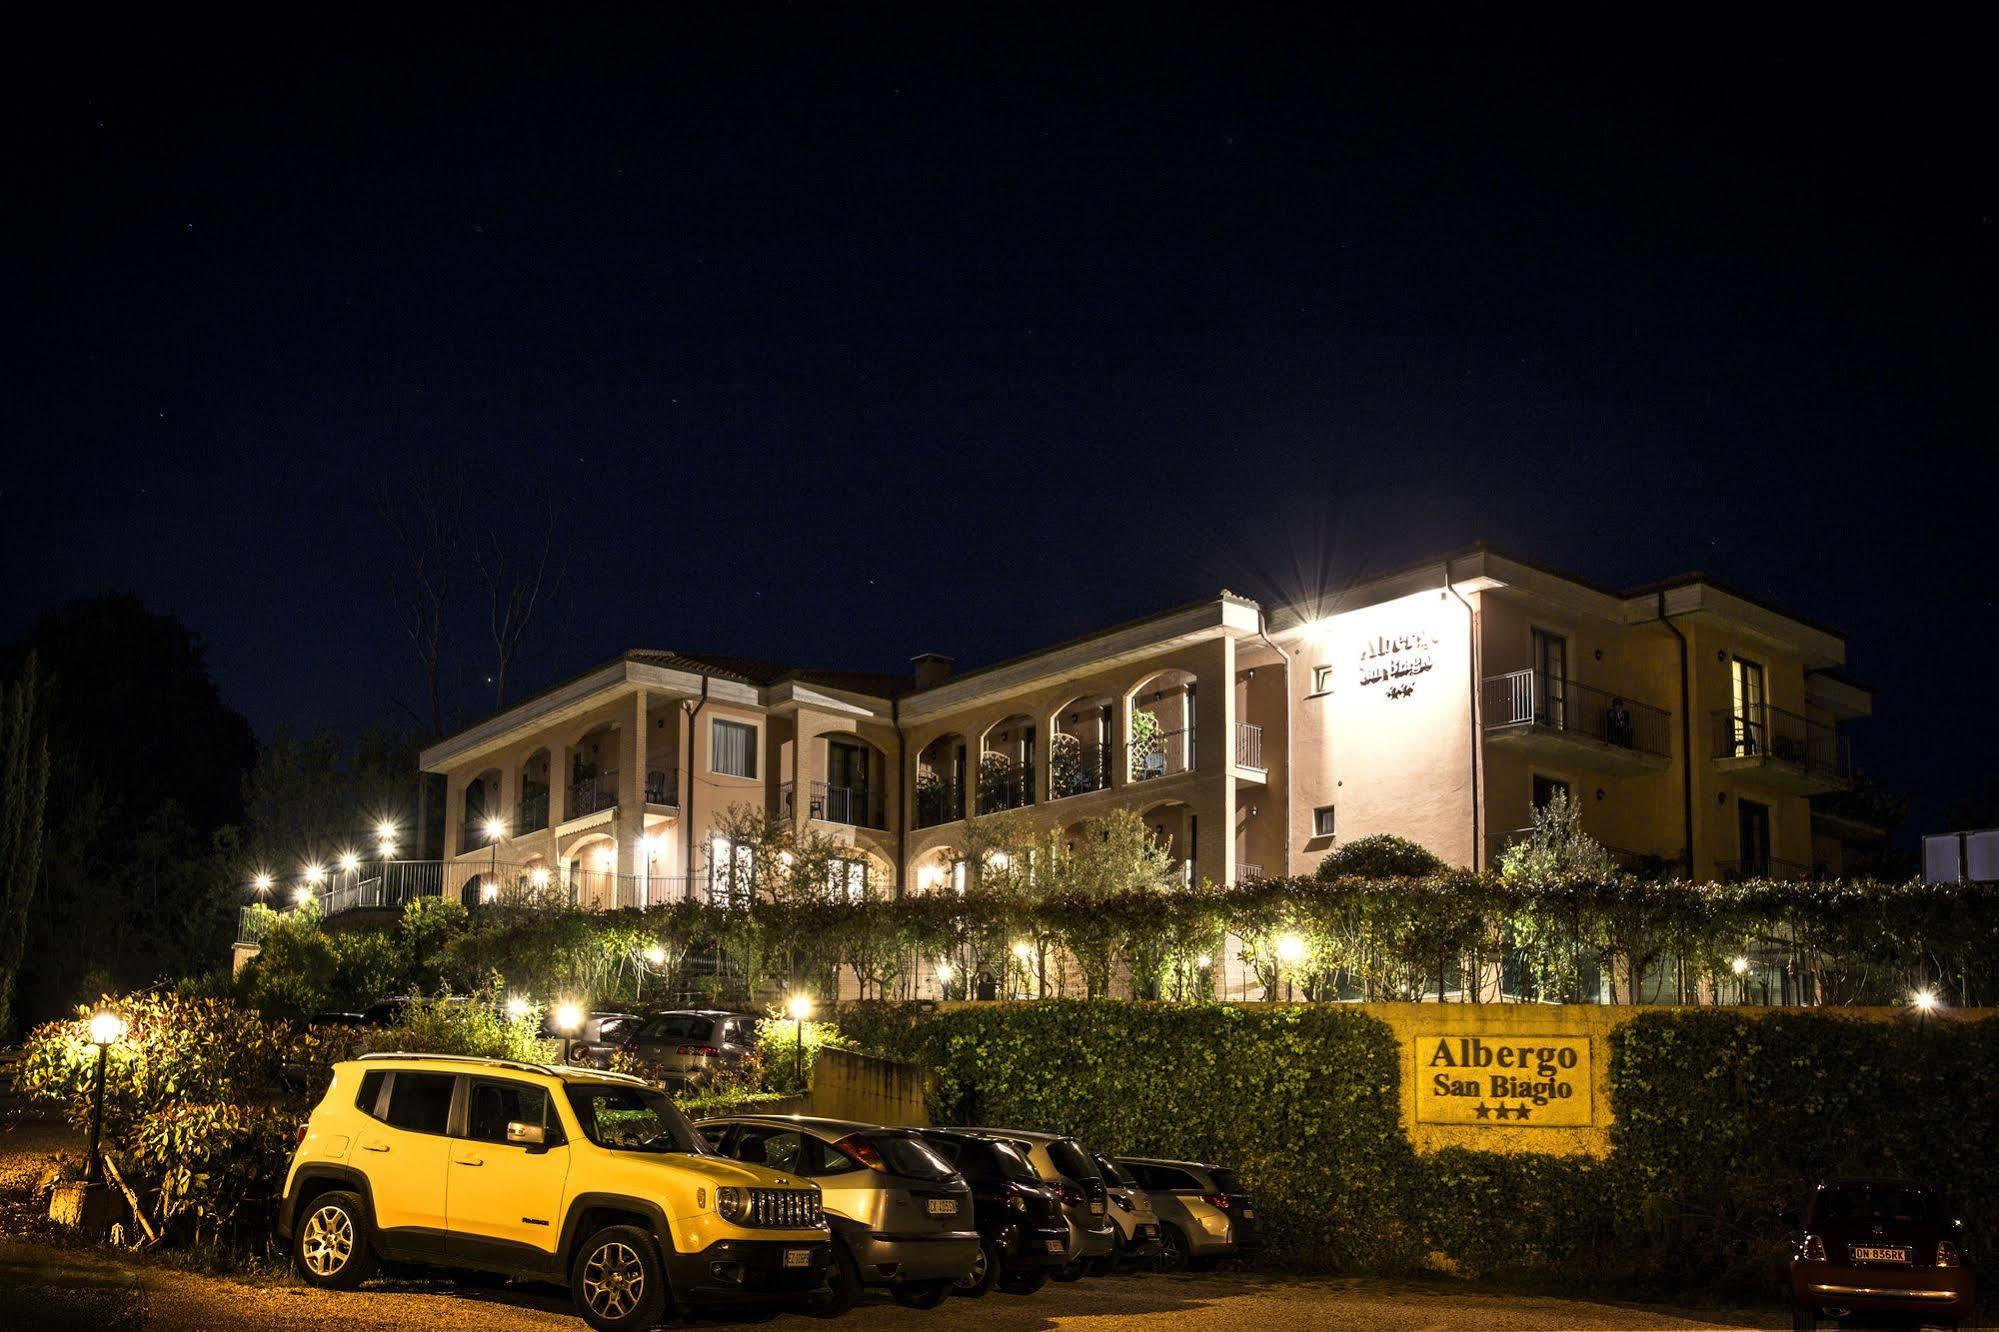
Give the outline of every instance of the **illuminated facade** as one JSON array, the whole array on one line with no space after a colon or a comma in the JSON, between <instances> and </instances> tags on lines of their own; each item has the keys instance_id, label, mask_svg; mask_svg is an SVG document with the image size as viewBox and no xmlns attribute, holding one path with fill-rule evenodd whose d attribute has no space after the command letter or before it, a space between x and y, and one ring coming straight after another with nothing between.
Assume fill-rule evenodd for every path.
<instances>
[{"instance_id":1,"label":"illuminated facade","mask_svg":"<svg viewBox=\"0 0 1999 1332\"><path fill-rule=\"evenodd\" d=\"M957 676L944 657L918 657L908 678L802 670L716 655L634 651L427 749L422 767L444 778L446 856L468 877L503 862L587 905L643 904L707 892L737 852L716 836L723 812L743 804L820 829L855 849L850 875L831 891L925 892L962 882L966 815L1018 807L1044 829L1066 829L1117 806L1138 810L1191 876L1216 881L1310 871L1333 846L1381 831L1413 838L1453 864L1488 867L1557 789L1581 806L1584 828L1628 863L1665 862L1703 878L1839 870L1839 841L1814 829L1810 798L1850 781L1840 721L1868 714L1871 695L1842 677L1843 638L1697 575L1614 592L1482 546L1362 582L1308 616L1227 594Z\"/></svg>"}]
</instances>

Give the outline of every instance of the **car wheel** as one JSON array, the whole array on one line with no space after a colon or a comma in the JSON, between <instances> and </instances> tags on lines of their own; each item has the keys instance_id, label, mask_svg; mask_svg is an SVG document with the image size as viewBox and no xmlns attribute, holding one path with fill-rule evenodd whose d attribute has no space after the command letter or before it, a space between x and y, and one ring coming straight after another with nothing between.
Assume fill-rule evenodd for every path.
<instances>
[{"instance_id":1,"label":"car wheel","mask_svg":"<svg viewBox=\"0 0 1999 1332\"><path fill-rule=\"evenodd\" d=\"M914 1309L923 1310L936 1308L951 1294L954 1283L948 1280L906 1281L895 1283L890 1289L891 1296L898 1305Z\"/></svg>"},{"instance_id":2,"label":"car wheel","mask_svg":"<svg viewBox=\"0 0 1999 1332\"><path fill-rule=\"evenodd\" d=\"M845 1244L836 1239L833 1243L833 1261L827 1289L819 1295L812 1305L811 1312L820 1317L831 1318L839 1317L851 1310L858 1301L862 1292L862 1283L857 1264Z\"/></svg>"},{"instance_id":3,"label":"car wheel","mask_svg":"<svg viewBox=\"0 0 1999 1332\"><path fill-rule=\"evenodd\" d=\"M1048 1273L1043 1269L1032 1269L1028 1271L1003 1273L995 1283L999 1290L1010 1295L1023 1296L1031 1295L1043 1288L1048 1280Z\"/></svg>"},{"instance_id":4,"label":"car wheel","mask_svg":"<svg viewBox=\"0 0 1999 1332\"><path fill-rule=\"evenodd\" d=\"M952 1294L967 1298L980 1298L990 1290L999 1274L1000 1263L996 1245L990 1240L983 1239L968 1271L952 1283Z\"/></svg>"},{"instance_id":5,"label":"car wheel","mask_svg":"<svg viewBox=\"0 0 1999 1332\"><path fill-rule=\"evenodd\" d=\"M292 1247L295 1265L300 1276L311 1285L332 1289L354 1289L373 1272L376 1258L366 1239L365 1205L359 1195L349 1191L328 1191L310 1200L296 1229Z\"/></svg>"},{"instance_id":6,"label":"car wheel","mask_svg":"<svg viewBox=\"0 0 1999 1332\"><path fill-rule=\"evenodd\" d=\"M578 1312L597 1332L628 1332L655 1327L664 1317L669 1303L665 1275L651 1235L636 1226L614 1225L595 1232L578 1249L573 1263L571 1285Z\"/></svg>"},{"instance_id":7,"label":"car wheel","mask_svg":"<svg viewBox=\"0 0 1999 1332\"><path fill-rule=\"evenodd\" d=\"M1161 1223L1161 1245L1156 1261L1158 1269L1163 1272L1178 1272L1186 1269L1189 1262L1187 1243L1183 1232L1173 1223Z\"/></svg>"},{"instance_id":8,"label":"car wheel","mask_svg":"<svg viewBox=\"0 0 1999 1332\"><path fill-rule=\"evenodd\" d=\"M1065 1283L1079 1281L1085 1274L1085 1269L1089 1260L1080 1258L1071 1261L1060 1267L1050 1270L1048 1274L1051 1279Z\"/></svg>"}]
</instances>

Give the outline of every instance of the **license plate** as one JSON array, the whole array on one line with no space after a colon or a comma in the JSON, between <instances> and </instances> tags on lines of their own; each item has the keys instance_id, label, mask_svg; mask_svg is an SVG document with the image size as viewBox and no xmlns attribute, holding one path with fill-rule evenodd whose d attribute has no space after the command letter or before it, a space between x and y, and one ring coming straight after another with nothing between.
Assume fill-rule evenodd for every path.
<instances>
[{"instance_id":1,"label":"license plate","mask_svg":"<svg viewBox=\"0 0 1999 1332\"><path fill-rule=\"evenodd\" d=\"M1895 1263L1908 1264L1911 1260L1910 1250L1903 1248L1868 1246L1854 1246L1851 1251L1853 1261L1860 1262Z\"/></svg>"},{"instance_id":2,"label":"license plate","mask_svg":"<svg viewBox=\"0 0 1999 1332\"><path fill-rule=\"evenodd\" d=\"M928 1214L940 1216L949 1215L956 1215L958 1211L958 1201L954 1199L931 1199L926 1201Z\"/></svg>"},{"instance_id":3,"label":"license plate","mask_svg":"<svg viewBox=\"0 0 1999 1332\"><path fill-rule=\"evenodd\" d=\"M1060 1254L1064 1252L1065 1245L1063 1240L1057 1239L1048 1239L1046 1242L1047 1251L1051 1253Z\"/></svg>"},{"instance_id":4,"label":"license plate","mask_svg":"<svg viewBox=\"0 0 1999 1332\"><path fill-rule=\"evenodd\" d=\"M809 1268L812 1264L812 1251L808 1248L786 1248L783 1253L783 1264L785 1268Z\"/></svg>"},{"instance_id":5,"label":"license plate","mask_svg":"<svg viewBox=\"0 0 1999 1332\"><path fill-rule=\"evenodd\" d=\"M1090 1208L1091 1215L1103 1215L1106 1210L1105 1204L1101 1202L1092 1202Z\"/></svg>"}]
</instances>

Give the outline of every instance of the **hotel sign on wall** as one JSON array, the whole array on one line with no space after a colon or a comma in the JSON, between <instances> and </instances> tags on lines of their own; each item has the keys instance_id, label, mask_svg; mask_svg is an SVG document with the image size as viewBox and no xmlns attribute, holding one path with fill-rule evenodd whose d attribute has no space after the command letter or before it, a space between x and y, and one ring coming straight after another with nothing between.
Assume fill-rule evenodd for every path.
<instances>
[{"instance_id":1,"label":"hotel sign on wall","mask_svg":"<svg viewBox=\"0 0 1999 1332\"><path fill-rule=\"evenodd\" d=\"M1361 686L1386 685L1384 695L1390 698L1404 698L1414 692L1414 678L1434 668L1435 634L1419 631L1400 635L1377 635L1363 642L1359 662L1359 682Z\"/></svg>"},{"instance_id":2,"label":"hotel sign on wall","mask_svg":"<svg viewBox=\"0 0 1999 1332\"><path fill-rule=\"evenodd\" d=\"M1416 1121L1420 1123L1536 1127L1576 1127L1594 1124L1591 1042L1587 1036L1499 1037L1468 1035L1420 1035L1415 1040Z\"/></svg>"}]
</instances>

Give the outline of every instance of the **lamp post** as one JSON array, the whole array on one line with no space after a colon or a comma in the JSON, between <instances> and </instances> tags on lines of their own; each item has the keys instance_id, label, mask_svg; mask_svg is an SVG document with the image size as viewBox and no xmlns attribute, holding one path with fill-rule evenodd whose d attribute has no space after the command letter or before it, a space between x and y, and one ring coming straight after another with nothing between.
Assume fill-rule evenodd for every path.
<instances>
[{"instance_id":1,"label":"lamp post","mask_svg":"<svg viewBox=\"0 0 1999 1332\"><path fill-rule=\"evenodd\" d=\"M1281 968L1294 968L1306 958L1306 948L1304 940L1296 933L1286 933L1278 937L1275 943L1275 954ZM1292 996L1291 976L1287 972L1284 976L1287 1000Z\"/></svg>"},{"instance_id":2,"label":"lamp post","mask_svg":"<svg viewBox=\"0 0 1999 1332\"><path fill-rule=\"evenodd\" d=\"M804 1020L811 1014L814 1005L809 995L797 992L788 1001L787 1008L795 1023L794 1080L802 1093L804 1086L802 1071L803 1027Z\"/></svg>"},{"instance_id":3,"label":"lamp post","mask_svg":"<svg viewBox=\"0 0 1999 1332\"><path fill-rule=\"evenodd\" d=\"M554 1010L553 1021L556 1031L562 1036L562 1063L567 1066L571 1061L571 1043L573 1035L583 1025L583 1013L575 1003L563 1003Z\"/></svg>"},{"instance_id":4,"label":"lamp post","mask_svg":"<svg viewBox=\"0 0 1999 1332\"><path fill-rule=\"evenodd\" d=\"M85 1179L87 1184L101 1185L104 1177L100 1148L108 1048L124 1036L127 1024L118 1014L101 1009L89 1021L89 1040L98 1047L93 1079L92 1102L88 1154Z\"/></svg>"},{"instance_id":5,"label":"lamp post","mask_svg":"<svg viewBox=\"0 0 1999 1332\"><path fill-rule=\"evenodd\" d=\"M504 819L496 816L487 819L482 827L491 847L491 868L489 879L493 893L497 896L498 888L497 861L499 845L508 830Z\"/></svg>"}]
</instances>

